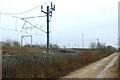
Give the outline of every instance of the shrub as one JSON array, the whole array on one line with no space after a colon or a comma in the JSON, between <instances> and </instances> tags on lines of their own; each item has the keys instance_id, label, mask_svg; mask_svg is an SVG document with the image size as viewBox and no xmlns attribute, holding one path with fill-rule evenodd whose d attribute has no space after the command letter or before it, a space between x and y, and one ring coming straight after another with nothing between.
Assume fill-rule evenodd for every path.
<instances>
[{"instance_id":1,"label":"shrub","mask_svg":"<svg viewBox=\"0 0 120 80\"><path fill-rule=\"evenodd\" d=\"M11 70L11 77L8 73L6 74L7 76L5 77L10 78L8 77L16 78L20 77L21 78L59 78L65 75L70 73L70 72L75 70L79 68L89 64L106 56L108 56L108 54L97 54L91 53L94 51L90 50L87 50L83 53L78 54L80 53L69 54L67 55L60 53L61 54L50 55L36 54L38 55L33 54L35 55L26 54L26 56L19 55L8 60L6 61L10 61L6 64L9 66L13 66L8 68L7 67L8 71ZM7 70L4 71L4 68L3 71L3 76ZM109 56L111 53L112 52L109 52ZM3 63L3 67L4 67L4 61ZM13 63L8 63L11 62Z\"/></svg>"}]
</instances>

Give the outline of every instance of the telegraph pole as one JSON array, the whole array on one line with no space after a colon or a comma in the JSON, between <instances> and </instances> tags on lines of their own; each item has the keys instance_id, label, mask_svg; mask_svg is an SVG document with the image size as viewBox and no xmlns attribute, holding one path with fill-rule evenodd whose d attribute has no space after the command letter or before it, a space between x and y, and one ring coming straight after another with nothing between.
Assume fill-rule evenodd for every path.
<instances>
[{"instance_id":1,"label":"telegraph pole","mask_svg":"<svg viewBox=\"0 0 120 80\"><path fill-rule=\"evenodd\" d=\"M47 8L47 12L43 11L43 6L41 6L41 12L45 13L46 15L47 13L47 54L50 54L50 50L49 41L49 24L50 20L49 22L49 16L53 17L52 16L52 11L55 11L55 5L52 4L52 1L51 3L51 7L50 9L48 5Z\"/></svg>"},{"instance_id":2,"label":"telegraph pole","mask_svg":"<svg viewBox=\"0 0 120 80\"><path fill-rule=\"evenodd\" d=\"M50 50L49 43L49 6L47 6L47 54L49 54L49 48Z\"/></svg>"}]
</instances>

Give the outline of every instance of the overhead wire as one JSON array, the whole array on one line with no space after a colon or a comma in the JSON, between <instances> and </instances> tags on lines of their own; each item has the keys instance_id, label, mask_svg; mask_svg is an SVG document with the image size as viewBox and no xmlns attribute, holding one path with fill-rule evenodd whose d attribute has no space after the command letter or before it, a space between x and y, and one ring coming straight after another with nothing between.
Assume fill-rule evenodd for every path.
<instances>
[{"instance_id":1,"label":"overhead wire","mask_svg":"<svg viewBox=\"0 0 120 80\"><path fill-rule=\"evenodd\" d=\"M39 35L41 34L36 34L27 32L23 32L23 31L10 29L6 28L0 27L0 29L12 31L24 33L35 35Z\"/></svg>"},{"instance_id":2,"label":"overhead wire","mask_svg":"<svg viewBox=\"0 0 120 80\"><path fill-rule=\"evenodd\" d=\"M45 17L47 16L46 15L40 16L28 17L22 19L29 19L32 18L30 19L34 18Z\"/></svg>"},{"instance_id":3,"label":"overhead wire","mask_svg":"<svg viewBox=\"0 0 120 80\"><path fill-rule=\"evenodd\" d=\"M22 20L36 28L40 30L45 33L48 33L46 32L33 24L29 22L25 19L24 18L16 17ZM14 15L13 17L15 17Z\"/></svg>"},{"instance_id":4,"label":"overhead wire","mask_svg":"<svg viewBox=\"0 0 120 80\"><path fill-rule=\"evenodd\" d=\"M26 11L18 13L1 13L0 11L0 14L5 15L18 15L26 13L31 11L41 6L41 4L39 5L34 7Z\"/></svg>"},{"instance_id":5,"label":"overhead wire","mask_svg":"<svg viewBox=\"0 0 120 80\"><path fill-rule=\"evenodd\" d=\"M39 7L41 7L41 5L41 4L38 5L28 10L18 13L1 13L0 11L0 14L5 15L18 15L26 13L31 11ZM47 4L48 3L52 3L50 2L46 2L46 3L42 5L43 6Z\"/></svg>"},{"instance_id":6,"label":"overhead wire","mask_svg":"<svg viewBox=\"0 0 120 80\"><path fill-rule=\"evenodd\" d=\"M19 13L1 13L0 11L0 14L6 15L17 15L26 13L31 11L41 6L41 4L39 5L38 5L26 11ZM43 17L47 16L45 15L46 16L41 16L31 17L23 18L19 18L21 19L33 26L40 30L41 30L41 31L46 33L46 32L36 26L32 24L26 20L24 19L32 18ZM50 2L46 2L46 3L42 5L43 6L47 4L48 3L52 3ZM45 22L43 26L40 27L42 28L45 24ZM17 18L18 18L20 17L15 17ZM16 16L12 16L14 17ZM16 29L17 31L17 28Z\"/></svg>"},{"instance_id":7,"label":"overhead wire","mask_svg":"<svg viewBox=\"0 0 120 80\"><path fill-rule=\"evenodd\" d=\"M17 30L17 18L22 19L22 18L16 16L12 16L15 17L16 20L15 21L16 25L15 23L15 30L6 28L0 27L2 29L6 30L19 32L24 32L22 31ZM45 23L42 25L38 25L42 27L38 28L40 27L37 27L31 23L29 23L33 25L33 27L35 27L45 33L47 33L41 29L39 29L45 26L46 22L45 20ZM25 32L23 33L26 33L36 35L38 34L39 35L38 33L36 34ZM26 20L25 22L27 22Z\"/></svg>"},{"instance_id":8,"label":"overhead wire","mask_svg":"<svg viewBox=\"0 0 120 80\"><path fill-rule=\"evenodd\" d=\"M19 17L14 16L12 16L16 18L15 23L15 30L13 29L11 29L0 27L0 29L6 30L19 32L24 33L35 35L41 35L36 32L36 34L32 33L25 32L18 30L17 29L17 18ZM41 6L41 4L39 5L38 5L30 9L23 12L17 13L1 13L0 11L0 15L19 15L30 12L31 11ZM45 33L47 33L41 29L39 29L43 27L44 25L45 27L46 22L39 28L40 27L38 27L27 21L25 20L27 19L34 18L45 17L47 15L43 16L38 16L32 17L20 18L21 19L28 23L29 24L35 27ZM42 5L43 6L47 4L48 3L52 3L50 2L46 2L46 3Z\"/></svg>"},{"instance_id":9,"label":"overhead wire","mask_svg":"<svg viewBox=\"0 0 120 80\"><path fill-rule=\"evenodd\" d=\"M45 33L48 33L46 32L45 31L41 29L29 22L21 18L23 20L29 24L40 30Z\"/></svg>"},{"instance_id":10,"label":"overhead wire","mask_svg":"<svg viewBox=\"0 0 120 80\"><path fill-rule=\"evenodd\" d=\"M43 25L40 27L43 28L47 22L45 21Z\"/></svg>"}]
</instances>

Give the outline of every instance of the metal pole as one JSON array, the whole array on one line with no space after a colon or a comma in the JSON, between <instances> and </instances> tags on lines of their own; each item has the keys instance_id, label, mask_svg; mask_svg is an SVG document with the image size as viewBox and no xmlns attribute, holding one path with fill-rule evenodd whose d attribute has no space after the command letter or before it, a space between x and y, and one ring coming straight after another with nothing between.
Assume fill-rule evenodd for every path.
<instances>
[{"instance_id":1,"label":"metal pole","mask_svg":"<svg viewBox=\"0 0 120 80\"><path fill-rule=\"evenodd\" d=\"M21 37L21 47L22 45L22 35Z\"/></svg>"},{"instance_id":2,"label":"metal pole","mask_svg":"<svg viewBox=\"0 0 120 80\"><path fill-rule=\"evenodd\" d=\"M82 48L84 48L84 37L82 33Z\"/></svg>"},{"instance_id":3,"label":"metal pole","mask_svg":"<svg viewBox=\"0 0 120 80\"><path fill-rule=\"evenodd\" d=\"M51 6L50 10L48 5L47 8L47 12L43 11L43 6L41 6L41 12L45 13L46 15L47 13L47 54L50 54L50 50L49 41L49 16L53 17L52 16L52 11L55 11L55 4L53 8L52 4L53 5L51 2Z\"/></svg>"},{"instance_id":4,"label":"metal pole","mask_svg":"<svg viewBox=\"0 0 120 80\"><path fill-rule=\"evenodd\" d=\"M120 52L120 2L118 2L118 52Z\"/></svg>"},{"instance_id":5,"label":"metal pole","mask_svg":"<svg viewBox=\"0 0 120 80\"><path fill-rule=\"evenodd\" d=\"M0 55L0 72L1 70L0 75L0 79L2 79L2 49L0 48L1 49L0 52L1 50ZM0 27L2 27L1 24L1 10L0 13ZM1 36L2 32L0 35L0 40L3 41L1 40L2 38L1 39L2 34ZM1 29L0 31L2 31Z\"/></svg>"},{"instance_id":6,"label":"metal pole","mask_svg":"<svg viewBox=\"0 0 120 80\"><path fill-rule=\"evenodd\" d=\"M31 37L31 47L32 45L32 35Z\"/></svg>"},{"instance_id":7,"label":"metal pole","mask_svg":"<svg viewBox=\"0 0 120 80\"><path fill-rule=\"evenodd\" d=\"M17 16L15 19L15 29L17 32Z\"/></svg>"},{"instance_id":8,"label":"metal pole","mask_svg":"<svg viewBox=\"0 0 120 80\"><path fill-rule=\"evenodd\" d=\"M47 54L49 54L49 6L47 6Z\"/></svg>"},{"instance_id":9,"label":"metal pole","mask_svg":"<svg viewBox=\"0 0 120 80\"><path fill-rule=\"evenodd\" d=\"M97 42L98 48L99 46L99 39L98 37Z\"/></svg>"}]
</instances>

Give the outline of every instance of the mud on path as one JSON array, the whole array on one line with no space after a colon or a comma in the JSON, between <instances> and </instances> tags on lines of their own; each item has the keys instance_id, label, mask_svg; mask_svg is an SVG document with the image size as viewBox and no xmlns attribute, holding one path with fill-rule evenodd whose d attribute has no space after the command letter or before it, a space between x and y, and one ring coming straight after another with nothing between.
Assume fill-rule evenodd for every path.
<instances>
[{"instance_id":1,"label":"mud on path","mask_svg":"<svg viewBox=\"0 0 120 80\"><path fill-rule=\"evenodd\" d=\"M118 78L118 53L115 53L111 55L102 59L87 66L83 68L77 70L73 72L68 75L63 77L64 78Z\"/></svg>"}]
</instances>

